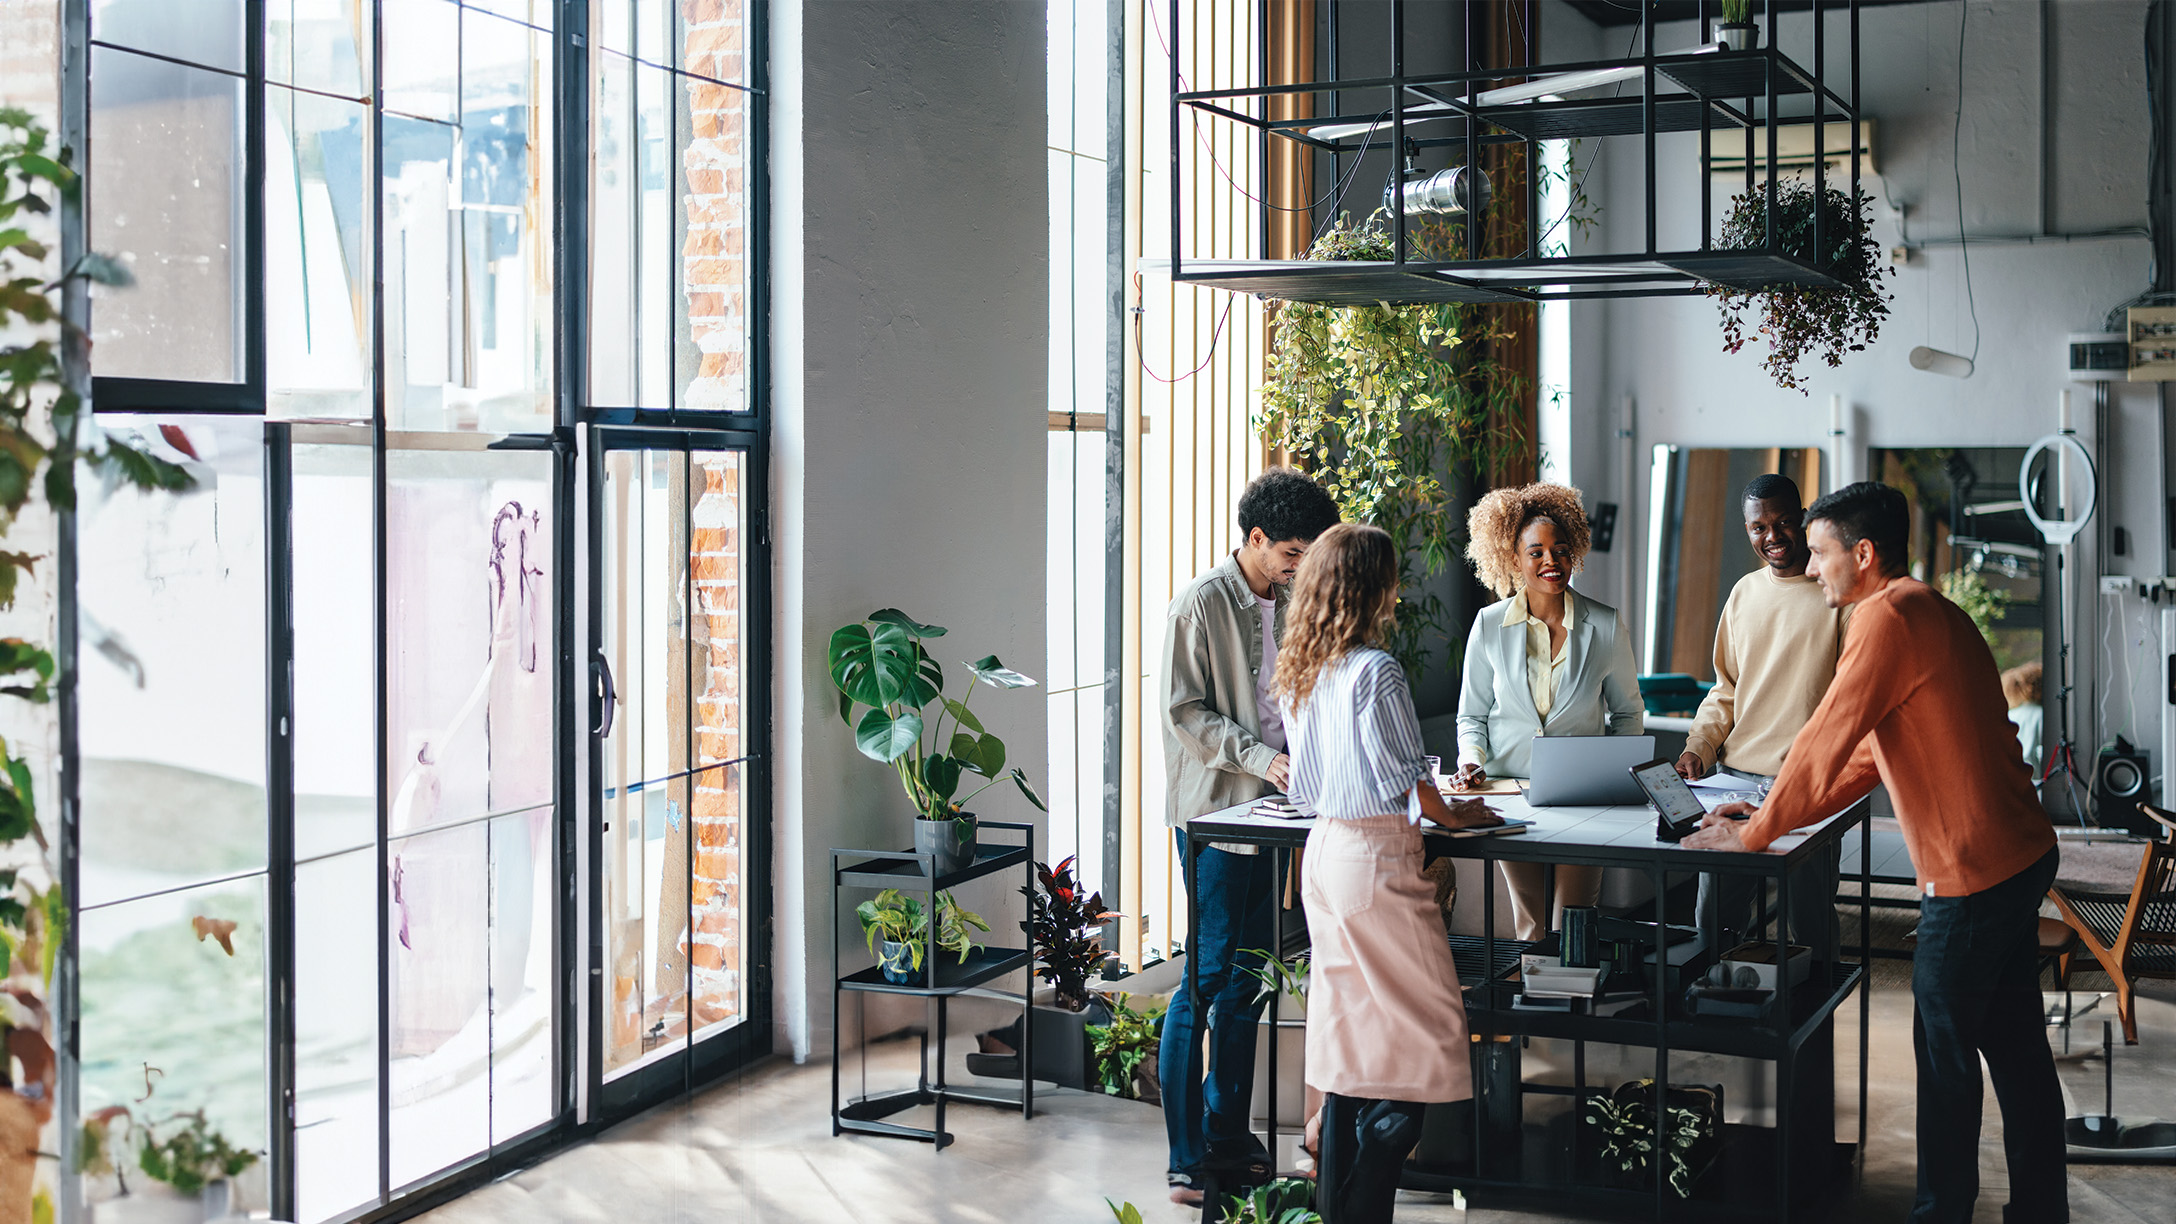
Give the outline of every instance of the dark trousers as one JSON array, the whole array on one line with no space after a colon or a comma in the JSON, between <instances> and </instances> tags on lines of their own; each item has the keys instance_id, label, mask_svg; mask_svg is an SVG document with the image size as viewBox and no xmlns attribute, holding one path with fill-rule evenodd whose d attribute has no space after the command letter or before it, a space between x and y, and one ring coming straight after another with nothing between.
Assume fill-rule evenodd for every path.
<instances>
[{"instance_id":1,"label":"dark trousers","mask_svg":"<svg viewBox=\"0 0 2176 1224\"><path fill-rule=\"evenodd\" d=\"M1834 961L1839 941L1839 924L1835 909L1841 848L1833 844L1817 853L1789 877L1789 942L1810 948L1817 963ZM1756 926L1768 877L1703 871L1699 878L1696 905L1696 925L1705 939L1713 918L1724 930L1722 946L1715 949L1717 954L1730 950L1736 940L1749 939ZM1777 915L1777 931L1784 916Z\"/></svg>"},{"instance_id":2,"label":"dark trousers","mask_svg":"<svg viewBox=\"0 0 2176 1224\"><path fill-rule=\"evenodd\" d=\"M1175 1179L1192 1179L1206 1164L1244 1160L1256 1147L1249 1120L1258 1020L1266 1001L1254 972L1274 935L1275 854L1242 855L1207 847L1187 867L1194 877L1199 932L1188 950L1188 975L1195 975L1200 1010L1189 997L1185 976L1174 993L1162 1027L1158 1068L1170 1154L1169 1171ZM1208 1066L1204 1077L1202 1034L1207 1028ZM1185 833L1178 833L1181 862L1187 861Z\"/></svg>"},{"instance_id":3,"label":"dark trousers","mask_svg":"<svg viewBox=\"0 0 2176 1224\"><path fill-rule=\"evenodd\" d=\"M1968 1224L1977 1198L1983 1086L1980 1068L1983 1056L2000 1106L2011 1191L2004 1218L2012 1224L2063 1224L2068 1218L2063 1101L2046 1035L2039 988L2037 909L2055 877L2058 855L2054 849L2003 883L1969 896L1922 898L1913 969L1914 1041L1917 1064L1918 1186L1912 1224Z\"/></svg>"},{"instance_id":4,"label":"dark trousers","mask_svg":"<svg viewBox=\"0 0 2176 1224\"><path fill-rule=\"evenodd\" d=\"M1317 1210L1325 1224L1390 1224L1399 1178L1405 1161L1420 1137L1425 1107L1422 1103L1349 1097L1325 1093L1322 1109L1317 1176Z\"/></svg>"}]
</instances>

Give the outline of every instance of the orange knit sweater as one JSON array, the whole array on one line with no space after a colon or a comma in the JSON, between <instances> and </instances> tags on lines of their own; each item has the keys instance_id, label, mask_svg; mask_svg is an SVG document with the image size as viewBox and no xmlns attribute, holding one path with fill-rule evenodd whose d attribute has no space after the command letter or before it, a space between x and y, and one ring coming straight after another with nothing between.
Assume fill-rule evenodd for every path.
<instances>
[{"instance_id":1,"label":"orange knit sweater","mask_svg":"<svg viewBox=\"0 0 2176 1224\"><path fill-rule=\"evenodd\" d=\"M1777 837L1835 813L1869 793L1877 780L1888 787L1923 894L1945 896L1970 895L2002 882L2036 861L2055 843L2051 823L2038 802L2011 723L1991 652L1968 616L1924 583L1901 577L1856 605L1833 683L1808 723L1796 737L1766 804L1747 821L1740 836L1749 849L1763 850Z\"/></svg>"}]
</instances>

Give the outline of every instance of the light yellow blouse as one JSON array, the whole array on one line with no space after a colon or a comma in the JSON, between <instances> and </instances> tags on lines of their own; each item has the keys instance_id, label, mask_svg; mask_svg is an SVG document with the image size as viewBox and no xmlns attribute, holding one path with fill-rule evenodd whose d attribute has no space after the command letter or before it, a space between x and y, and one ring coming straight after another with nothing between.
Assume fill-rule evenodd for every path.
<instances>
[{"instance_id":1,"label":"light yellow blouse","mask_svg":"<svg viewBox=\"0 0 2176 1224\"><path fill-rule=\"evenodd\" d=\"M1507 626L1525 623L1527 638L1527 670L1530 691L1538 714L1545 721L1553 708L1554 698L1568 671L1568 645L1575 627L1574 603L1567 599L1563 616L1564 644L1551 654L1549 625L1530 613L1526 593L1523 589L1510 600L1502 623Z\"/></svg>"}]
</instances>

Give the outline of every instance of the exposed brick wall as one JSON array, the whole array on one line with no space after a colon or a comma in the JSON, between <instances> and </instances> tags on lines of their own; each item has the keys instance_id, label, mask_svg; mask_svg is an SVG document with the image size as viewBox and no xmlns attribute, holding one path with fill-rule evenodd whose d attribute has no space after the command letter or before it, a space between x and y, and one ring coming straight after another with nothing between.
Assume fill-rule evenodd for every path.
<instances>
[{"instance_id":1,"label":"exposed brick wall","mask_svg":"<svg viewBox=\"0 0 2176 1224\"><path fill-rule=\"evenodd\" d=\"M738 455L699 454L695 457L696 499L692 512L691 566L696 601L690 630L700 689L695 698L697 764L734 760L742 754L742 679L740 645L742 469ZM694 1023L698 1027L737 1017L741 1013L743 769L736 764L696 774L693 803L694 857L691 867L691 900L696 925L686 953L692 965Z\"/></svg>"},{"instance_id":2,"label":"exposed brick wall","mask_svg":"<svg viewBox=\"0 0 2176 1224\"><path fill-rule=\"evenodd\" d=\"M687 226L682 269L691 339L701 355L698 371L685 389L681 406L696 410L742 410L746 404L747 336L746 256L748 95L742 90L690 77L682 79L688 93L690 142L681 154L687 185ZM718 81L746 83L745 42L746 23L741 0L683 0L685 28L683 63L686 72Z\"/></svg>"}]
</instances>

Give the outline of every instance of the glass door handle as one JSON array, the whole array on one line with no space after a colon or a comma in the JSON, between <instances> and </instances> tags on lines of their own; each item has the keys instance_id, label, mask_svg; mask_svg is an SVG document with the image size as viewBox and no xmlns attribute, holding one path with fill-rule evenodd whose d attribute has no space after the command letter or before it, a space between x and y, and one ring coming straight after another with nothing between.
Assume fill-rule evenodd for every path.
<instances>
[{"instance_id":1,"label":"glass door handle","mask_svg":"<svg viewBox=\"0 0 2176 1224\"><path fill-rule=\"evenodd\" d=\"M609 737L614 726L616 709L619 700L608 658L601 649L597 653L593 665L595 684L600 702L600 715L597 725L591 730L594 736L601 739Z\"/></svg>"}]
</instances>

